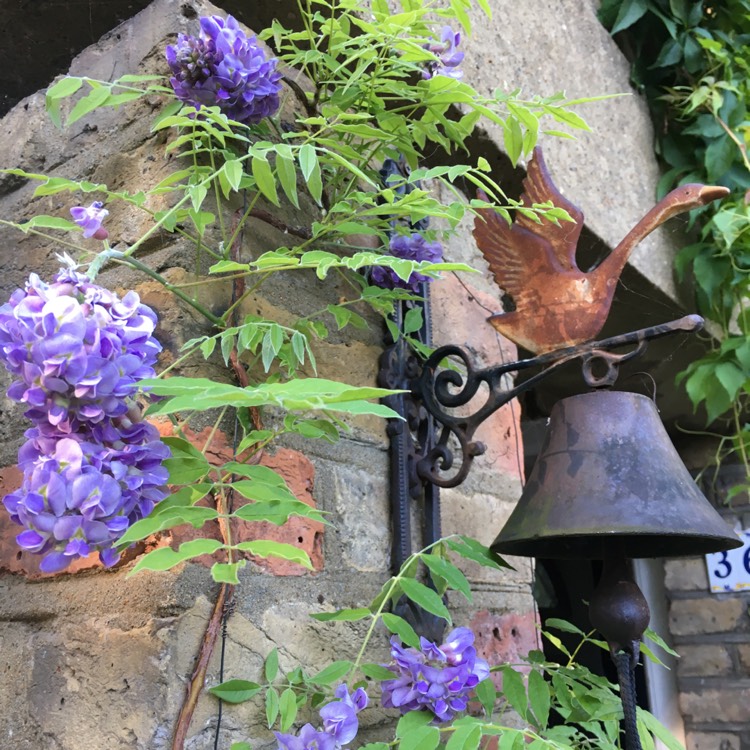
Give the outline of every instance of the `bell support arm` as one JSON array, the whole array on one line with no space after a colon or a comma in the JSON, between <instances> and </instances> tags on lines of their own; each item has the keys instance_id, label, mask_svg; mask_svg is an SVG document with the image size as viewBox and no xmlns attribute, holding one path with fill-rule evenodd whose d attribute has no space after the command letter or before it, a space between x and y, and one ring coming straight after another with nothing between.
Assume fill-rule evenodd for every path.
<instances>
[{"instance_id":1,"label":"bell support arm","mask_svg":"<svg viewBox=\"0 0 750 750\"><path fill-rule=\"evenodd\" d=\"M447 488L461 484L468 474L474 458L484 453L487 448L480 442L472 440L476 430L489 416L521 393L530 389L564 364L577 359L581 359L584 382L591 388L612 386L617 378L619 365L642 354L650 340L679 332L695 332L703 326L703 319L697 315L688 315L680 319L601 340L564 348L534 357L483 369L475 369L468 354L460 347L449 345L438 348L426 361L412 388L411 397L421 404L434 422L435 436L432 446L425 445L422 454L415 463L416 475L421 482ZM543 369L517 386L505 389L503 379L506 374L538 367ZM488 392L484 403L468 415L458 415L450 412L464 406L474 399L483 385L487 386ZM451 356L460 360L464 374L455 369L438 369L442 362ZM447 474L453 467L456 455L451 443L458 444L461 461L455 474ZM609 351L628 345L635 345L630 351L620 353ZM603 369L602 375L594 372Z\"/></svg>"}]
</instances>

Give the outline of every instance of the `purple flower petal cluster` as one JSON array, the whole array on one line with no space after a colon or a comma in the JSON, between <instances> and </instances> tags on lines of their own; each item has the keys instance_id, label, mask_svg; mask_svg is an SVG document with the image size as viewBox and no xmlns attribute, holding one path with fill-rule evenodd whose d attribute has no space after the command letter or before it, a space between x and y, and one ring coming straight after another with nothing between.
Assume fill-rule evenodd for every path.
<instances>
[{"instance_id":1,"label":"purple flower petal cluster","mask_svg":"<svg viewBox=\"0 0 750 750\"><path fill-rule=\"evenodd\" d=\"M103 208L103 203L99 201L95 201L89 207L77 206L71 208L70 211L75 223L84 229L83 237L88 239L92 237L99 240L107 239L108 235L108 231L102 225L103 220L109 215L109 211Z\"/></svg>"},{"instance_id":2,"label":"purple flower petal cluster","mask_svg":"<svg viewBox=\"0 0 750 750\"><path fill-rule=\"evenodd\" d=\"M179 34L176 45L166 46L166 57L173 75L170 81L178 98L199 108L203 106L217 106L232 119L245 123L256 123L278 111L281 74L276 70L277 62L275 58L267 59L255 36L247 37L240 28L238 22L231 15L224 19L218 16L200 17L200 38Z\"/></svg>"},{"instance_id":3,"label":"purple flower petal cluster","mask_svg":"<svg viewBox=\"0 0 750 750\"><path fill-rule=\"evenodd\" d=\"M382 683L382 705L387 708L399 708L402 714L417 710L430 710L438 722L450 721L456 713L466 709L470 695L478 683L489 675L489 664L477 655L474 646L474 634L469 628L457 628L448 634L444 643L439 646L424 638L420 638L420 649L403 647L395 635L391 640L391 653L395 663L387 666L397 677Z\"/></svg>"},{"instance_id":4,"label":"purple flower petal cluster","mask_svg":"<svg viewBox=\"0 0 750 750\"><path fill-rule=\"evenodd\" d=\"M161 462L170 455L154 426L137 420L134 400L140 379L154 376L154 365L161 346L153 336L157 316L132 291L121 298L71 269L63 269L49 285L32 273L24 290L15 290L9 302L0 307L0 358L13 377L7 396L28 406L25 414L33 423L19 452L19 466L24 472L23 486L2 500L13 521L27 528L16 539L22 548L45 556L39 567L46 572L61 570L74 560L97 550L104 565L113 565L119 557L112 547L132 522L145 517L166 494L164 487L169 474Z\"/></svg>"},{"instance_id":5,"label":"purple flower petal cluster","mask_svg":"<svg viewBox=\"0 0 750 750\"><path fill-rule=\"evenodd\" d=\"M347 685L341 684L334 693L337 699L320 708L320 712L323 728L317 730L309 723L304 725L297 735L274 732L278 742L278 750L338 750L352 741L356 736L358 729L358 713L367 706L368 698L364 689L359 688L350 695Z\"/></svg>"},{"instance_id":6,"label":"purple flower petal cluster","mask_svg":"<svg viewBox=\"0 0 750 750\"><path fill-rule=\"evenodd\" d=\"M442 261L442 247L440 243L427 241L420 233L415 232L409 235L397 234L392 237L389 244L389 251L391 255L403 259L417 261L429 261L435 263ZM380 287L389 289L402 288L416 293L421 282L432 281L430 277L413 271L407 282L400 278L393 270L382 266L372 267L370 275L372 283Z\"/></svg>"},{"instance_id":7,"label":"purple flower petal cluster","mask_svg":"<svg viewBox=\"0 0 750 750\"><path fill-rule=\"evenodd\" d=\"M460 32L454 32L450 26L444 26L441 31L441 41L432 40L423 47L436 55L437 59L426 64L422 72L423 79L429 79L436 75L441 75L456 79L460 79L463 75L462 71L458 69L464 58L464 53L457 50L460 40Z\"/></svg>"}]
</instances>

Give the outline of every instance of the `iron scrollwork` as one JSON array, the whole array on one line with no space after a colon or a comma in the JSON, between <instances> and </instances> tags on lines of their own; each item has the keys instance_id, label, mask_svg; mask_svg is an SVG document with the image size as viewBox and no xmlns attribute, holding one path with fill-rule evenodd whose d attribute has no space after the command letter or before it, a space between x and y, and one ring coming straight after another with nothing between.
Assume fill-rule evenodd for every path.
<instances>
[{"instance_id":1,"label":"iron scrollwork","mask_svg":"<svg viewBox=\"0 0 750 750\"><path fill-rule=\"evenodd\" d=\"M477 428L492 414L521 393L530 389L564 364L577 359L581 361L583 381L590 388L610 387L615 383L620 365L642 354L650 340L678 332L695 332L703 326L703 319L696 315L689 315L677 320L601 340L564 348L526 359L482 369L475 368L469 355L459 347L450 345L439 348L425 361L418 376L404 384L410 391L411 409L419 413L422 408L433 421L436 431L428 440L416 437L408 460L410 469L410 493L412 497L417 484L455 487L464 481L475 457L484 453L486 448L481 442L472 440ZM542 369L518 385L507 388L503 381L505 375L533 368ZM467 415L454 412L469 404L486 384L487 392L484 403ZM460 368L439 369L450 358L459 360ZM618 354L610 350L632 345L630 350Z\"/></svg>"}]
</instances>

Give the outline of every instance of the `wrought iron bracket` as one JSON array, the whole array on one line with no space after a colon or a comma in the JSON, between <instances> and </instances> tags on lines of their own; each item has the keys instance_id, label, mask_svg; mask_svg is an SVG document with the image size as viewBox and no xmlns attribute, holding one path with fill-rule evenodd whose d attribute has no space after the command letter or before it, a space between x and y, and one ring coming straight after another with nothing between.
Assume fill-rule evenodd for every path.
<instances>
[{"instance_id":1,"label":"wrought iron bracket","mask_svg":"<svg viewBox=\"0 0 750 750\"><path fill-rule=\"evenodd\" d=\"M434 425L435 433L427 440L415 439L415 453L406 463L414 469L409 479L410 493L413 497L419 483L453 488L465 481L475 457L484 453L487 447L473 439L477 428L492 414L521 393L532 388L564 364L574 360L581 360L583 381L591 388L610 387L615 383L621 364L643 354L650 340L679 332L695 332L703 326L703 319L696 315L689 315L677 320L604 339L557 350L526 359L476 370L470 356L460 347L451 345L439 347L424 363L419 374L408 383L411 412L424 411ZM503 376L533 368L543 368L519 385L507 387ZM487 386L483 404L466 414L459 411L477 397L483 386ZM458 367L440 369L444 362L458 359ZM630 345L629 351L619 353L612 351ZM460 461L456 470L452 473L457 457Z\"/></svg>"}]
</instances>

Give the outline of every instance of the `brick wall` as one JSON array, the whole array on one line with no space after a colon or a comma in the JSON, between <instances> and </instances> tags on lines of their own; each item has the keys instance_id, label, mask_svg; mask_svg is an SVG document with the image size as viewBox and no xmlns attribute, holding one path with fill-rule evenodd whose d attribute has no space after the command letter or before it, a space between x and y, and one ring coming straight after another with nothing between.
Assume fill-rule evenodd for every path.
<instances>
[{"instance_id":1,"label":"brick wall","mask_svg":"<svg viewBox=\"0 0 750 750\"><path fill-rule=\"evenodd\" d=\"M680 706L685 722L688 750L748 750L750 744L750 591L718 594L711 594L704 557L665 561L665 583L669 599L669 626L674 646L680 657L677 664ZM745 529L750 527L750 505L746 494L735 496L730 504L726 504L726 493L730 487L745 480L744 471L730 466L721 470L708 486L707 495L732 527L739 520Z\"/></svg>"}]
</instances>

